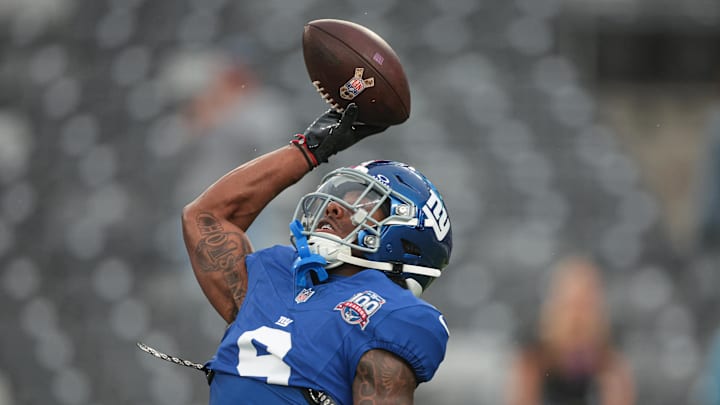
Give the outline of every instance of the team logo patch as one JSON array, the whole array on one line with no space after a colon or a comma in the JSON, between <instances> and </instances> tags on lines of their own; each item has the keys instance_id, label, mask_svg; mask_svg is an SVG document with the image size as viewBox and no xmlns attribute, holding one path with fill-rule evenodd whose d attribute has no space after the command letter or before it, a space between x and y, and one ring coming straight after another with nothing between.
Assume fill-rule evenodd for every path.
<instances>
[{"instance_id":1,"label":"team logo patch","mask_svg":"<svg viewBox=\"0 0 720 405\"><path fill-rule=\"evenodd\" d=\"M315 292L312 288L305 288L302 290L296 295L295 300L296 303L303 303L307 301Z\"/></svg>"},{"instance_id":2,"label":"team logo patch","mask_svg":"<svg viewBox=\"0 0 720 405\"><path fill-rule=\"evenodd\" d=\"M372 315L379 310L382 305L387 301L373 291L368 290L356 294L346 301L340 303L335 306L334 310L339 311L344 321L352 325L359 325L363 331L369 322Z\"/></svg>"},{"instance_id":3,"label":"team logo patch","mask_svg":"<svg viewBox=\"0 0 720 405\"><path fill-rule=\"evenodd\" d=\"M354 76L343 85L339 88L340 97L346 100L352 100L367 88L374 87L374 77L363 79L364 68L359 67L355 69Z\"/></svg>"}]
</instances>

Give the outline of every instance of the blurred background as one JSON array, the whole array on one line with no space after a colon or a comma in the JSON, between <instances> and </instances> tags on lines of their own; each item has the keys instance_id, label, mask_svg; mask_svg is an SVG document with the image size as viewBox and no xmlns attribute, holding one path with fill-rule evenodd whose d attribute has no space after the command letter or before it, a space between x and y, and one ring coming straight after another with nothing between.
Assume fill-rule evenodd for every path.
<instances>
[{"instance_id":1,"label":"blurred background","mask_svg":"<svg viewBox=\"0 0 720 405\"><path fill-rule=\"evenodd\" d=\"M135 347L136 340L201 363L212 355L225 327L197 287L184 251L179 222L181 208L224 172L243 162L282 145L327 108L307 79L300 42L304 23L317 18L342 18L362 24L382 35L401 57L410 81L413 105L410 120L339 155L272 202L250 231L255 248L289 242L288 224L296 203L329 169L375 158L406 161L427 175L444 195L455 228L452 264L423 297L444 312L452 331L447 357L432 383L420 386L416 403L503 404L511 362L518 348L532 340L550 275L557 262L570 255L590 256L602 273L613 346L623 353L633 374L638 404L714 404L713 340L720 323L720 98L720 3L710 0L367 0L362 2L249 0L240 2L221 0L0 0L0 404L204 404L208 388L201 373L152 358Z\"/></svg>"}]
</instances>

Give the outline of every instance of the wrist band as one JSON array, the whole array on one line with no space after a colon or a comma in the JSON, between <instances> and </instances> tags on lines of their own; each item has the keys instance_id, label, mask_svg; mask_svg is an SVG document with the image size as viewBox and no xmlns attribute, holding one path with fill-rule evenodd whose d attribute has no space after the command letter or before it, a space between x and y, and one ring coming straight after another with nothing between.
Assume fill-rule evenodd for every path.
<instances>
[{"instance_id":1,"label":"wrist band","mask_svg":"<svg viewBox=\"0 0 720 405\"><path fill-rule=\"evenodd\" d=\"M311 170L318 166L318 162L314 155L310 151L307 145L305 136L302 134L296 134L294 139L291 140L290 143L293 144L301 150L309 166L310 170Z\"/></svg>"}]
</instances>

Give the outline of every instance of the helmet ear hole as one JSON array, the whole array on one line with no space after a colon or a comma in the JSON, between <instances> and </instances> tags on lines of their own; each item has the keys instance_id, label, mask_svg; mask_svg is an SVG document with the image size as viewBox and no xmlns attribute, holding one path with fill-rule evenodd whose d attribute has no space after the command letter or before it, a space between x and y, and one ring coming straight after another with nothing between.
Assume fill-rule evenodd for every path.
<instances>
[{"instance_id":1,"label":"helmet ear hole","mask_svg":"<svg viewBox=\"0 0 720 405\"><path fill-rule=\"evenodd\" d=\"M410 241L406 239L401 239L403 250L405 254L408 254L416 256L421 256L422 253L420 249L417 245Z\"/></svg>"}]
</instances>

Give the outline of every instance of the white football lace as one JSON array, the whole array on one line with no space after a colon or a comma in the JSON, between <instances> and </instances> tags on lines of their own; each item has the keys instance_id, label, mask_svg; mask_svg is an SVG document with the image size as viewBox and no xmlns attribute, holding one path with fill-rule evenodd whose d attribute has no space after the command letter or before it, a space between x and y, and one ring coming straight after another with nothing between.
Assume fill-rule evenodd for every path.
<instances>
[{"instance_id":1,"label":"white football lace","mask_svg":"<svg viewBox=\"0 0 720 405\"><path fill-rule=\"evenodd\" d=\"M320 81L313 81L312 83L316 90L321 96L321 98L335 110L339 113L342 113L344 110L330 95L328 92L326 92L324 87L322 87Z\"/></svg>"}]
</instances>

